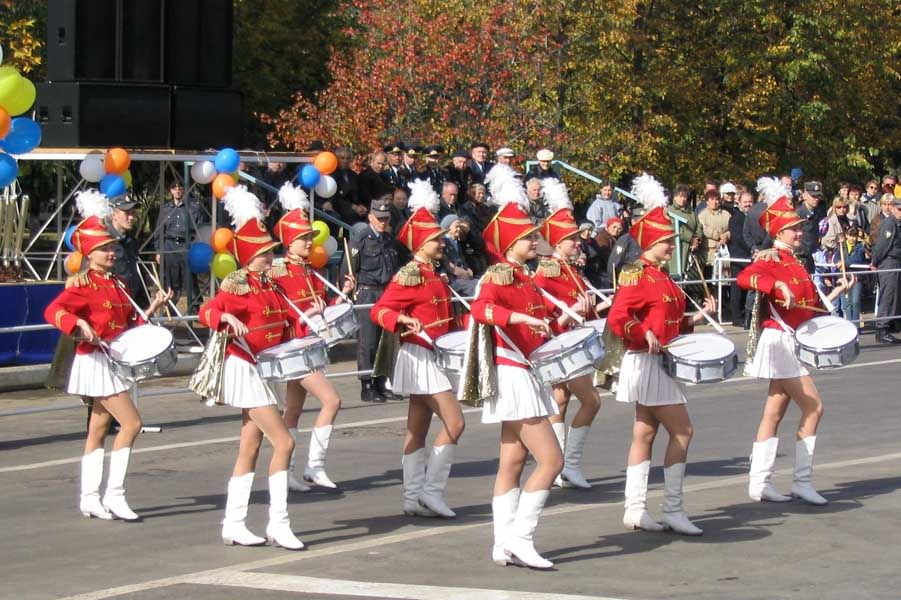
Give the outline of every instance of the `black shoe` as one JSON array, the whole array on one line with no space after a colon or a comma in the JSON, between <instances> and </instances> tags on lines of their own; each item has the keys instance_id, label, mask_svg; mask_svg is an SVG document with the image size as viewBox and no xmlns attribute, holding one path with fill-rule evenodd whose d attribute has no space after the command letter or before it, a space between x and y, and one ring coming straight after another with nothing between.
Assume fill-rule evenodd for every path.
<instances>
[{"instance_id":1,"label":"black shoe","mask_svg":"<svg viewBox=\"0 0 901 600\"><path fill-rule=\"evenodd\" d=\"M363 382L361 389L361 402L382 403L386 402L386 398L380 395L370 382Z\"/></svg>"},{"instance_id":2,"label":"black shoe","mask_svg":"<svg viewBox=\"0 0 901 600\"><path fill-rule=\"evenodd\" d=\"M901 341L886 330L878 330L875 335L875 338L878 343L885 344L901 344Z\"/></svg>"},{"instance_id":3,"label":"black shoe","mask_svg":"<svg viewBox=\"0 0 901 600\"><path fill-rule=\"evenodd\" d=\"M387 389L385 380L380 378L373 381L373 386L377 394L385 400L393 400L395 401L404 399L403 397L398 395Z\"/></svg>"}]
</instances>

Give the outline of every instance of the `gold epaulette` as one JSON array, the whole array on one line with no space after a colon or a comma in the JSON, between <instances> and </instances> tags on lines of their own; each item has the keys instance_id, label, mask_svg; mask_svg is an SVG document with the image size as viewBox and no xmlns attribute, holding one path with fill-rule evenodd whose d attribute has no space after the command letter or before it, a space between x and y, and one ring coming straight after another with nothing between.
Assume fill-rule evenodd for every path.
<instances>
[{"instance_id":1,"label":"gold epaulette","mask_svg":"<svg viewBox=\"0 0 901 600\"><path fill-rule=\"evenodd\" d=\"M248 279L246 269L237 269L228 275L221 283L220 288L225 291L237 295L245 295L251 292L251 288Z\"/></svg>"},{"instance_id":2,"label":"gold epaulette","mask_svg":"<svg viewBox=\"0 0 901 600\"><path fill-rule=\"evenodd\" d=\"M545 277L552 278L560 277L561 273L561 267L559 261L551 259L542 259L539 263L536 273Z\"/></svg>"},{"instance_id":3,"label":"gold epaulette","mask_svg":"<svg viewBox=\"0 0 901 600\"><path fill-rule=\"evenodd\" d=\"M499 263L489 267L486 272L486 274L489 278L490 281L496 285L511 285L514 281L514 270L511 265L504 263Z\"/></svg>"},{"instance_id":4,"label":"gold epaulette","mask_svg":"<svg viewBox=\"0 0 901 600\"><path fill-rule=\"evenodd\" d=\"M77 288L86 286L90 284L89 270L81 273L68 277L65 284L65 288L75 287Z\"/></svg>"},{"instance_id":5,"label":"gold epaulette","mask_svg":"<svg viewBox=\"0 0 901 600\"><path fill-rule=\"evenodd\" d=\"M643 261L640 260L624 267L620 273L618 280L618 286L633 286L637 285L641 278L645 265Z\"/></svg>"},{"instance_id":6,"label":"gold epaulette","mask_svg":"<svg viewBox=\"0 0 901 600\"><path fill-rule=\"evenodd\" d=\"M754 260L755 262L760 260L767 261L777 262L781 262L778 250L774 248L770 248L772 249L759 250Z\"/></svg>"},{"instance_id":7,"label":"gold epaulette","mask_svg":"<svg viewBox=\"0 0 901 600\"><path fill-rule=\"evenodd\" d=\"M279 259L274 261L267 273L268 276L273 279L287 276L289 273L288 269L287 264L283 259Z\"/></svg>"},{"instance_id":8,"label":"gold epaulette","mask_svg":"<svg viewBox=\"0 0 901 600\"><path fill-rule=\"evenodd\" d=\"M395 280L399 285L406 286L416 286L421 284L422 278L418 262L412 261L402 267L395 276Z\"/></svg>"}]
</instances>

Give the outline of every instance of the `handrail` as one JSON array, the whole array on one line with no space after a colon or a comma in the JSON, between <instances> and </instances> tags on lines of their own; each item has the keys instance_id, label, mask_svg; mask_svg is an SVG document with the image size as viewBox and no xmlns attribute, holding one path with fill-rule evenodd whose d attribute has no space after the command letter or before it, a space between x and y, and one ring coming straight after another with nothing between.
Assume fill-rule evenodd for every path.
<instances>
[{"instance_id":1,"label":"handrail","mask_svg":"<svg viewBox=\"0 0 901 600\"><path fill-rule=\"evenodd\" d=\"M261 179L242 171L239 173L239 177L252 183L255 185L262 187L276 194L279 192L278 188ZM332 216L317 209L313 205L314 216L323 218L323 219L344 229L349 231L352 229L350 225Z\"/></svg>"},{"instance_id":2,"label":"handrail","mask_svg":"<svg viewBox=\"0 0 901 600\"><path fill-rule=\"evenodd\" d=\"M551 163L552 166L557 165L574 174L590 181L598 185L604 180L581 169L559 160L554 159ZM624 189L614 186L615 193L629 198L637 202L637 198L630 192ZM525 166L527 174L530 168L538 163L538 161L526 161Z\"/></svg>"}]
</instances>

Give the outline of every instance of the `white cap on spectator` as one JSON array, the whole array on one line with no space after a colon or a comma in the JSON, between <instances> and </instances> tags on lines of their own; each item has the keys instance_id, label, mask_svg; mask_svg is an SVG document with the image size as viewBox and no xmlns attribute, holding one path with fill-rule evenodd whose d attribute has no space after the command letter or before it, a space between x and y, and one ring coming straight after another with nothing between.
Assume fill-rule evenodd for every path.
<instances>
[{"instance_id":1,"label":"white cap on spectator","mask_svg":"<svg viewBox=\"0 0 901 600\"><path fill-rule=\"evenodd\" d=\"M554 153L549 149L545 148L538 151L536 155L537 160L542 161L552 161L554 158Z\"/></svg>"},{"instance_id":2,"label":"white cap on spectator","mask_svg":"<svg viewBox=\"0 0 901 600\"><path fill-rule=\"evenodd\" d=\"M719 189L719 193L721 196L727 194L732 193L732 194L736 193L736 187L730 182L726 182L721 185Z\"/></svg>"},{"instance_id":3,"label":"white cap on spectator","mask_svg":"<svg viewBox=\"0 0 901 600\"><path fill-rule=\"evenodd\" d=\"M513 158L516 154L512 149L508 147L502 147L496 151L496 157L508 157Z\"/></svg>"}]
</instances>

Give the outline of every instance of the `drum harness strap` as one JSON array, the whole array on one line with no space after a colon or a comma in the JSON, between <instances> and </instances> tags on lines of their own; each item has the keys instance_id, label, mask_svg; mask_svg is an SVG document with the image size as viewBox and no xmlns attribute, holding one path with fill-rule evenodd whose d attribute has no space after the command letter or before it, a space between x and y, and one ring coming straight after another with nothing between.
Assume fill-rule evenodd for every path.
<instances>
[{"instance_id":1,"label":"drum harness strap","mask_svg":"<svg viewBox=\"0 0 901 600\"><path fill-rule=\"evenodd\" d=\"M531 362L527 359L525 355L519 348L499 326L493 326L495 330L498 334L510 347L513 350L519 355L521 361L530 368L534 368ZM449 286L447 287L455 297L463 304L466 309L471 311L471 305L455 290Z\"/></svg>"}]
</instances>

